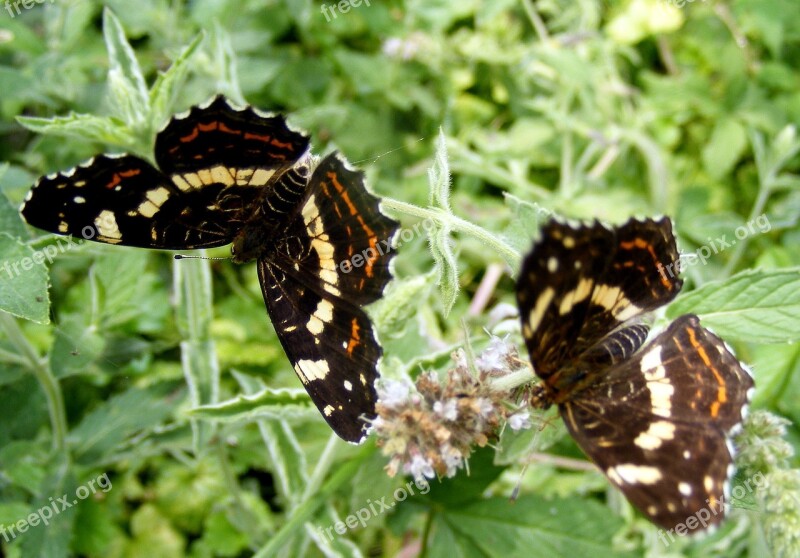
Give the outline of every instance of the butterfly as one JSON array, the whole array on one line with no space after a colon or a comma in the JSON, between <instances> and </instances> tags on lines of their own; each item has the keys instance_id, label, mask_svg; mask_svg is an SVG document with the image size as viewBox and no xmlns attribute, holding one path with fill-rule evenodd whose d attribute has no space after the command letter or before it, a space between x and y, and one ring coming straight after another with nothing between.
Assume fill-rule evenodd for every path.
<instances>
[{"instance_id":1,"label":"butterfly","mask_svg":"<svg viewBox=\"0 0 800 558\"><path fill-rule=\"evenodd\" d=\"M658 526L671 529L680 524L699 531L722 520L733 468L732 433L741 426L754 385L751 375L720 338L701 325L697 315L682 315L646 345L649 329L640 318L674 299L680 290L679 255L669 218L632 220L612 228L599 223L572 225L551 218L522 264L516 287L523 334L535 372L543 382L533 401L544 408L556 404L568 430L579 446L631 503Z\"/></svg>"},{"instance_id":2,"label":"butterfly","mask_svg":"<svg viewBox=\"0 0 800 558\"><path fill-rule=\"evenodd\" d=\"M219 95L208 102L173 117L155 137L155 165L135 155L99 155L72 170L43 177L32 187L20 211L26 221L37 228L64 235L72 235L103 243L155 249L184 250L232 245L232 259L238 263L255 260L266 306L281 345L309 395L335 433L349 442L362 442L367 424L375 415L377 364L382 352L363 306L379 299L390 278L391 242L399 224L380 212L379 199L365 189L363 174L351 168L336 152L318 160L309 153L309 137L289 128L283 116L235 106Z\"/></svg>"}]
</instances>

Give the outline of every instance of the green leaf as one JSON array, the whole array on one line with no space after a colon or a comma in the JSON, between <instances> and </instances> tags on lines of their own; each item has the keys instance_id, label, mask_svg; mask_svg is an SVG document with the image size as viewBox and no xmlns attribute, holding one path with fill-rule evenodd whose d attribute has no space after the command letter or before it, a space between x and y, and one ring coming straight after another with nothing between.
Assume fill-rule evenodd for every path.
<instances>
[{"instance_id":1,"label":"green leaf","mask_svg":"<svg viewBox=\"0 0 800 558\"><path fill-rule=\"evenodd\" d=\"M28 231L20 215L18 208L14 207L5 195L0 192L0 231L6 232L11 236L15 236L24 239L28 238ZM9 164L2 164L0 167L0 177L2 177L8 169Z\"/></svg>"},{"instance_id":2,"label":"green leaf","mask_svg":"<svg viewBox=\"0 0 800 558\"><path fill-rule=\"evenodd\" d=\"M78 374L84 374L90 372L90 366L102 353L105 347L105 339L100 331L93 325L86 323L85 316L71 315L63 319L56 330L55 338L50 354L50 360L53 373L56 378L63 378Z\"/></svg>"},{"instance_id":3,"label":"green leaf","mask_svg":"<svg viewBox=\"0 0 800 558\"><path fill-rule=\"evenodd\" d=\"M201 32L192 41L189 45L184 48L165 72L160 72L149 94L151 111L150 120L153 126L158 127L171 116L172 107L179 88L182 86L189 68L189 62L204 39L205 34Z\"/></svg>"},{"instance_id":4,"label":"green leaf","mask_svg":"<svg viewBox=\"0 0 800 558\"><path fill-rule=\"evenodd\" d=\"M149 96L145 80L135 54L126 37L121 24L110 8L105 8L103 14L103 34L109 58L108 86L110 102L114 108L114 114L119 114L128 127L135 130L140 130L145 127L148 121L147 117L150 113Z\"/></svg>"},{"instance_id":5,"label":"green leaf","mask_svg":"<svg viewBox=\"0 0 800 558\"><path fill-rule=\"evenodd\" d=\"M419 301L427 298L433 274L426 274L400 280L396 279L390 283L381 299L371 306L369 314L380 331L385 331L392 335L399 335L405 330L409 323L413 323L413 318L418 310L417 305Z\"/></svg>"},{"instance_id":6,"label":"green leaf","mask_svg":"<svg viewBox=\"0 0 800 558\"><path fill-rule=\"evenodd\" d=\"M166 397L167 393L164 384L146 389L131 389L100 404L73 429L69 436L69 441L73 449L73 454L77 462L92 464L104 459L127 439L145 429L154 428L171 414L174 403Z\"/></svg>"},{"instance_id":7,"label":"green leaf","mask_svg":"<svg viewBox=\"0 0 800 558\"><path fill-rule=\"evenodd\" d=\"M621 551L612 545L613 534L622 527L622 520L610 514L608 508L595 502L575 498L565 499L546 499L534 496L523 496L513 503L504 497L496 497L436 514L430 531L429 556L434 557L468 556L491 557L524 556L528 558L574 558L578 556L636 556L633 552Z\"/></svg>"},{"instance_id":8,"label":"green leaf","mask_svg":"<svg viewBox=\"0 0 800 558\"><path fill-rule=\"evenodd\" d=\"M44 508L51 508L55 505L59 509L59 513L53 512L52 517L47 520L47 524L41 522L37 525L29 528L22 540L22 556L41 556L51 558L66 558L70 555L69 550L69 544L72 537L72 531L77 513L77 506L81 506L81 501L76 498L75 491L78 485L73 473L70 469L66 459L59 457L51 469L49 476L45 479L34 502L30 509L40 517L48 515ZM65 508L63 503L58 503L58 499L64 497L71 507Z\"/></svg>"},{"instance_id":9,"label":"green leaf","mask_svg":"<svg viewBox=\"0 0 800 558\"><path fill-rule=\"evenodd\" d=\"M239 81L236 53L233 46L230 33L215 19L214 30L211 38L214 67L214 73L216 77L217 86L217 90L226 94L227 97L239 103L244 103L244 98Z\"/></svg>"},{"instance_id":10,"label":"green leaf","mask_svg":"<svg viewBox=\"0 0 800 558\"><path fill-rule=\"evenodd\" d=\"M668 317L674 318L687 313L699 314L704 324L727 340L745 341L757 343L790 343L800 340L800 322L797 318L800 313L800 268L764 271L744 271L725 281L708 283L676 300L667 310Z\"/></svg>"},{"instance_id":11,"label":"green leaf","mask_svg":"<svg viewBox=\"0 0 800 558\"><path fill-rule=\"evenodd\" d=\"M765 408L780 409L782 400L793 404L789 387L793 379L800 379L800 344L793 344L784 346L764 345L755 347L751 357L750 363L754 370L758 370L758 387L750 404L755 408Z\"/></svg>"},{"instance_id":12,"label":"green leaf","mask_svg":"<svg viewBox=\"0 0 800 558\"><path fill-rule=\"evenodd\" d=\"M128 147L135 143L135 136L127 126L115 118L102 117L91 115L73 113L64 117L44 118L19 116L15 119L23 126L34 132L63 137L79 138L83 141L94 140L105 144Z\"/></svg>"},{"instance_id":13,"label":"green leaf","mask_svg":"<svg viewBox=\"0 0 800 558\"><path fill-rule=\"evenodd\" d=\"M258 422L259 429L270 457L273 474L277 477L277 486L280 492L286 500L294 505L298 503L308 481L306 458L298 441L288 424L283 418L272 420L261 418ZM248 396L253 396L266 389L262 381L237 371L231 371L234 377Z\"/></svg>"},{"instance_id":14,"label":"green leaf","mask_svg":"<svg viewBox=\"0 0 800 558\"><path fill-rule=\"evenodd\" d=\"M215 405L205 405L186 411L189 418L231 422L263 418L276 419L287 419L291 417L299 417L306 418L315 414L316 410L305 390L283 388L277 389L265 388L259 392L252 395L241 395Z\"/></svg>"},{"instance_id":15,"label":"green leaf","mask_svg":"<svg viewBox=\"0 0 800 558\"><path fill-rule=\"evenodd\" d=\"M457 261L452 249L452 240L448 226L437 223L434 231L430 233L429 242L430 251L435 261L436 283L440 291L443 308L443 316L447 316L455 304L460 286L458 275Z\"/></svg>"},{"instance_id":16,"label":"green leaf","mask_svg":"<svg viewBox=\"0 0 800 558\"><path fill-rule=\"evenodd\" d=\"M728 174L741 158L747 146L747 136L744 126L733 118L724 118L716 123L709 142L703 150L702 155L703 164L707 172L715 179L720 179Z\"/></svg>"},{"instance_id":17,"label":"green leaf","mask_svg":"<svg viewBox=\"0 0 800 558\"><path fill-rule=\"evenodd\" d=\"M448 213L452 213L449 200L451 181L448 159L446 137L441 127L436 142L435 161L428 171L429 185L429 205L442 209Z\"/></svg>"},{"instance_id":18,"label":"green leaf","mask_svg":"<svg viewBox=\"0 0 800 558\"><path fill-rule=\"evenodd\" d=\"M511 209L513 216L509 225L503 232L502 238L523 255L527 254L532 248L533 240L538 237L541 224L552 215L552 211L535 203L528 202L508 193L504 193L504 199L507 206Z\"/></svg>"},{"instance_id":19,"label":"green leaf","mask_svg":"<svg viewBox=\"0 0 800 558\"><path fill-rule=\"evenodd\" d=\"M15 316L44 324L49 322L48 270L44 263L49 255L43 250L36 251L5 232L0 232L0 302L0 309Z\"/></svg>"}]
</instances>

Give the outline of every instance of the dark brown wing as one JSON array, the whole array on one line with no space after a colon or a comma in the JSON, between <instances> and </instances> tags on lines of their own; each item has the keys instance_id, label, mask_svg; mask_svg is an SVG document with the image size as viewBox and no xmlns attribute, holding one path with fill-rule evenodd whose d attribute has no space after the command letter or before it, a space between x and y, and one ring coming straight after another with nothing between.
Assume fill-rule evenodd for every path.
<instances>
[{"instance_id":1,"label":"dark brown wing","mask_svg":"<svg viewBox=\"0 0 800 558\"><path fill-rule=\"evenodd\" d=\"M609 369L594 385L576 394L573 399L560 405L561 414L572 436L583 450L624 494L631 503L661 527L672 528L692 517L705 517L705 526L719 523L724 515L733 463L733 449L728 436L742 421L754 383L749 373L716 335L701 326L696 316L688 315L679 318L634 357Z\"/></svg>"},{"instance_id":2,"label":"dark brown wing","mask_svg":"<svg viewBox=\"0 0 800 558\"><path fill-rule=\"evenodd\" d=\"M267 307L282 345L299 378L331 428L342 438L351 442L362 442L367 421L375 416L377 365L382 351L374 336L372 324L361 306L377 300L391 276L389 264L392 254L388 247L398 224L379 212L378 199L365 190L362 174L351 170L336 156L332 155L322 161L315 170L308 187L307 197L276 243L274 251L259 261L259 273Z\"/></svg>"}]
</instances>

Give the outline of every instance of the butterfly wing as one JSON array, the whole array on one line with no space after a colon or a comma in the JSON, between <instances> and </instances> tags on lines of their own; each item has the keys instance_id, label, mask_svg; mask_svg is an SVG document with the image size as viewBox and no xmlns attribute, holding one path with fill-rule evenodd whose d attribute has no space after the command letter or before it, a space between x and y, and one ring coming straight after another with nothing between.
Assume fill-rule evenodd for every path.
<instances>
[{"instance_id":1,"label":"butterfly wing","mask_svg":"<svg viewBox=\"0 0 800 558\"><path fill-rule=\"evenodd\" d=\"M308 148L308 138L290 130L281 116L264 116L250 108L238 109L232 107L220 96L207 105L193 108L186 114L174 117L157 136L155 152L160 170L141 158L130 155L115 156L101 155L70 171L42 177L30 191L20 212L28 223L44 230L112 244L163 249L187 249L220 246L231 242L270 183L286 171Z\"/></svg>"},{"instance_id":2,"label":"butterfly wing","mask_svg":"<svg viewBox=\"0 0 800 558\"><path fill-rule=\"evenodd\" d=\"M682 283L677 277L678 254L669 219L631 220L622 226L611 229L597 222L591 225L576 227L552 219L543 226L540 239L523 262L517 283L517 296L522 322L523 333L536 373L546 380L629 319L667 303L677 295Z\"/></svg>"},{"instance_id":3,"label":"butterfly wing","mask_svg":"<svg viewBox=\"0 0 800 558\"><path fill-rule=\"evenodd\" d=\"M677 320L632 358L612 368L596 383L559 406L561 414L572 436L583 450L624 494L631 503L662 528L673 528L693 516L705 518L706 525L718 524L723 516L734 453L728 436L742 421L754 382L749 373L716 335L701 326L696 316L686 314Z\"/></svg>"},{"instance_id":4,"label":"butterfly wing","mask_svg":"<svg viewBox=\"0 0 800 558\"><path fill-rule=\"evenodd\" d=\"M382 351L374 335L371 321L361 306L376 300L391 277L389 243L397 228L397 223L380 213L378 199L365 189L362 174L351 170L334 154L322 161L315 170L308 187L307 197L289 222L273 253L259 261L258 265L264 297L277 334L288 357L311 398L333 430L346 441L359 442L364 438L364 427L375 414L377 364Z\"/></svg>"}]
</instances>

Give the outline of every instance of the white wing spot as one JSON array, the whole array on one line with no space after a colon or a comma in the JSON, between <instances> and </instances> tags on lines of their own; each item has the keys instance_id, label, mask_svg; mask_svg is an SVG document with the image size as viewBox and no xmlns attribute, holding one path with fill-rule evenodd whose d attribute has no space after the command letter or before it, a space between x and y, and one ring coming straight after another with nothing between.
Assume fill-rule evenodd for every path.
<instances>
[{"instance_id":1,"label":"white wing spot","mask_svg":"<svg viewBox=\"0 0 800 558\"><path fill-rule=\"evenodd\" d=\"M253 186L262 186L266 185L269 180L274 174L275 170L256 169L249 181L248 185Z\"/></svg>"},{"instance_id":2,"label":"white wing spot","mask_svg":"<svg viewBox=\"0 0 800 558\"><path fill-rule=\"evenodd\" d=\"M314 380L320 380L324 379L330 370L327 362L323 360L318 361L306 360L299 360L294 367L297 374L305 385L306 384Z\"/></svg>"},{"instance_id":3,"label":"white wing spot","mask_svg":"<svg viewBox=\"0 0 800 558\"><path fill-rule=\"evenodd\" d=\"M666 371L663 365L661 357L661 346L655 346L644 355L640 362L641 368L646 380L648 389L650 393L652 412L657 415L667 418L671 417L671 399L674 393L674 387L669 381L666 376Z\"/></svg>"},{"instance_id":4,"label":"white wing spot","mask_svg":"<svg viewBox=\"0 0 800 558\"><path fill-rule=\"evenodd\" d=\"M646 450L651 450L659 448L664 441L668 441L674 439L675 425L669 422L663 421L657 421L650 424L648 430L638 435L634 442L639 447Z\"/></svg>"},{"instance_id":5,"label":"white wing spot","mask_svg":"<svg viewBox=\"0 0 800 558\"><path fill-rule=\"evenodd\" d=\"M94 224L102 240L113 244L120 242L122 237L113 212L109 210L104 210L94 219Z\"/></svg>"},{"instance_id":6,"label":"white wing spot","mask_svg":"<svg viewBox=\"0 0 800 558\"><path fill-rule=\"evenodd\" d=\"M632 464L623 464L607 469L606 473L608 477L620 485L629 484L644 484L648 485L653 484L662 479L662 475L658 468L647 466L643 466Z\"/></svg>"},{"instance_id":7,"label":"white wing spot","mask_svg":"<svg viewBox=\"0 0 800 558\"><path fill-rule=\"evenodd\" d=\"M547 287L538 298L534 307L529 314L528 325L532 331L535 331L538 327L548 306L549 306L554 296L555 292L553 288Z\"/></svg>"}]
</instances>

